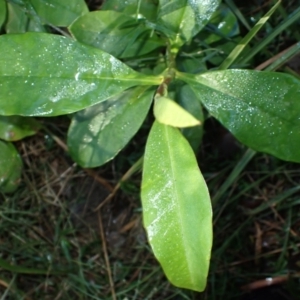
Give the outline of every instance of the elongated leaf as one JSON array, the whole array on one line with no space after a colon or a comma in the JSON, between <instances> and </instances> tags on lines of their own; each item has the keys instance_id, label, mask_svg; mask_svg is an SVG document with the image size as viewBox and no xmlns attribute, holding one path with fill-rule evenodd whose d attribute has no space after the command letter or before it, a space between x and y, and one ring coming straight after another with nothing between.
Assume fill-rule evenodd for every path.
<instances>
[{"instance_id":1,"label":"elongated leaf","mask_svg":"<svg viewBox=\"0 0 300 300\"><path fill-rule=\"evenodd\" d=\"M8 141L16 141L28 136L34 135L40 128L41 127L39 123L35 119L26 117L16 116L0 116L0 139L2 139Z\"/></svg>"},{"instance_id":2,"label":"elongated leaf","mask_svg":"<svg viewBox=\"0 0 300 300\"><path fill-rule=\"evenodd\" d=\"M36 33L28 33L21 35L0 35L0 115L22 115L26 116L35 115L60 115L78 111L107 99L135 85L153 85L158 84L162 81L162 77L147 76L134 71L110 55L98 49L83 45L68 38L56 35Z\"/></svg>"},{"instance_id":3,"label":"elongated leaf","mask_svg":"<svg viewBox=\"0 0 300 300\"><path fill-rule=\"evenodd\" d=\"M141 22L138 20L125 14L113 11L95 11L87 14L79 18L70 26L70 30L73 36L80 42L96 47L105 51L116 57L123 58L130 57L134 57L145 54L155 49L164 45L161 39Z\"/></svg>"},{"instance_id":4,"label":"elongated leaf","mask_svg":"<svg viewBox=\"0 0 300 300\"><path fill-rule=\"evenodd\" d=\"M200 125L200 121L195 118L194 116L184 109L174 101L168 98L164 97L156 97L154 105L154 113L155 117L159 122L163 124L181 128L195 126Z\"/></svg>"},{"instance_id":5,"label":"elongated leaf","mask_svg":"<svg viewBox=\"0 0 300 300\"><path fill-rule=\"evenodd\" d=\"M157 8L156 0L129 0L125 1L115 0L106 0L101 7L101 10L112 10L124 13L124 14L132 16L136 18L137 19L143 17L151 21L155 21L156 18Z\"/></svg>"},{"instance_id":6,"label":"elongated leaf","mask_svg":"<svg viewBox=\"0 0 300 300\"><path fill-rule=\"evenodd\" d=\"M23 5L19 5L15 3L7 3L8 11L8 15L5 29L7 33L14 33L37 32L44 32L46 31L40 20L38 16L34 15L34 11L30 4L26 4L30 7L26 7ZM28 12L32 12L32 14Z\"/></svg>"},{"instance_id":7,"label":"elongated leaf","mask_svg":"<svg viewBox=\"0 0 300 300\"><path fill-rule=\"evenodd\" d=\"M172 1L166 0L159 0L158 21L160 25L165 27L168 31L164 32L168 34L172 41L175 46L181 46L185 42L189 40L203 28L207 24L220 2L219 0L176 0Z\"/></svg>"},{"instance_id":8,"label":"elongated leaf","mask_svg":"<svg viewBox=\"0 0 300 300\"><path fill-rule=\"evenodd\" d=\"M49 23L56 26L68 26L76 19L80 16L88 12L87 6L84 0L53 0L49 1L41 0L30 0L30 1L36 12L42 20L44 24Z\"/></svg>"},{"instance_id":9,"label":"elongated leaf","mask_svg":"<svg viewBox=\"0 0 300 300\"><path fill-rule=\"evenodd\" d=\"M72 122L69 129L68 138L69 151L74 160L80 165L84 167L94 167L102 165L115 156L130 140L140 127L146 116L152 101L154 91L143 87L138 87L125 92L106 101L77 113L73 118Z\"/></svg>"},{"instance_id":10,"label":"elongated leaf","mask_svg":"<svg viewBox=\"0 0 300 300\"><path fill-rule=\"evenodd\" d=\"M285 160L300 162L300 137L299 133L300 127L300 120L299 116L300 108L300 81L289 75L281 73L252 71L248 70L227 70L206 73L196 76L185 74L180 74L179 77L190 84L210 113L215 117L237 137L241 142L257 151L266 152Z\"/></svg>"},{"instance_id":11,"label":"elongated leaf","mask_svg":"<svg viewBox=\"0 0 300 300\"><path fill-rule=\"evenodd\" d=\"M161 264L169 280L176 286L201 291L205 288L212 242L212 215L210 199L205 182L200 172L192 149L177 129L155 122L148 138L144 160L142 187L142 199L144 223L153 252Z\"/></svg>"},{"instance_id":12,"label":"elongated leaf","mask_svg":"<svg viewBox=\"0 0 300 300\"><path fill-rule=\"evenodd\" d=\"M17 188L19 184L20 177L22 165L21 159L13 144L4 142L0 140L0 154L1 152L0 159L0 191L7 193L13 192Z\"/></svg>"},{"instance_id":13,"label":"elongated leaf","mask_svg":"<svg viewBox=\"0 0 300 300\"><path fill-rule=\"evenodd\" d=\"M4 0L0 0L0 29L3 24L6 18L6 13L7 11L6 6L6 2Z\"/></svg>"}]
</instances>

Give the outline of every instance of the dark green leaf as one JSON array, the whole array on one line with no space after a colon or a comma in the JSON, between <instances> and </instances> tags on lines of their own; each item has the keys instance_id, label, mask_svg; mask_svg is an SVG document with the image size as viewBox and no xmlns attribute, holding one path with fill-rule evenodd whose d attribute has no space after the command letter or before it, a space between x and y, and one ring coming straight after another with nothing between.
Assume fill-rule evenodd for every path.
<instances>
[{"instance_id":1,"label":"dark green leaf","mask_svg":"<svg viewBox=\"0 0 300 300\"><path fill-rule=\"evenodd\" d=\"M36 33L28 33L20 35L6 35L0 36L0 115L23 115L28 116L35 115L39 116L44 115L50 116L65 114L81 110L107 99L121 92L130 87L138 85L156 85L161 83L162 77L147 76L134 71L110 55L98 49L83 45L68 38L56 35Z\"/></svg>"},{"instance_id":2,"label":"dark green leaf","mask_svg":"<svg viewBox=\"0 0 300 300\"><path fill-rule=\"evenodd\" d=\"M125 1L115 0L106 0L101 7L101 10L112 10L124 13L124 14L132 16L136 18L137 19L143 17L144 17L149 20L154 21L155 21L156 17L157 9L156 0L129 0Z\"/></svg>"},{"instance_id":3,"label":"dark green leaf","mask_svg":"<svg viewBox=\"0 0 300 300\"><path fill-rule=\"evenodd\" d=\"M18 186L20 179L21 172L22 166L22 162L20 157L14 146L10 143L4 142L0 140L0 154L1 152L0 159L0 191L7 193L13 192Z\"/></svg>"},{"instance_id":4,"label":"dark green leaf","mask_svg":"<svg viewBox=\"0 0 300 300\"><path fill-rule=\"evenodd\" d=\"M0 0L0 29L3 24L6 18L7 9L6 8L6 4L5 0Z\"/></svg>"},{"instance_id":5,"label":"dark green leaf","mask_svg":"<svg viewBox=\"0 0 300 300\"><path fill-rule=\"evenodd\" d=\"M80 16L88 12L87 6L84 0L53 0L49 1L41 0L30 0L31 3L36 12L39 16L44 24L49 23L56 26L68 26L76 19Z\"/></svg>"},{"instance_id":6,"label":"dark green leaf","mask_svg":"<svg viewBox=\"0 0 300 300\"><path fill-rule=\"evenodd\" d=\"M176 99L181 106L186 110L192 114L196 119L200 120L201 124L197 126L182 129L182 133L189 142L194 151L197 152L201 143L203 134L204 117L201 104L198 100L199 100L196 95L190 87L189 85L185 85L180 87L177 91L176 95Z\"/></svg>"},{"instance_id":7,"label":"dark green leaf","mask_svg":"<svg viewBox=\"0 0 300 300\"><path fill-rule=\"evenodd\" d=\"M118 12L112 11L95 11L87 14L79 18L69 27L72 34L78 41L101 49L116 57L122 58L139 56L147 53L159 47L164 46L162 42L153 31L146 27L145 24L134 18Z\"/></svg>"},{"instance_id":8,"label":"dark green leaf","mask_svg":"<svg viewBox=\"0 0 300 300\"><path fill-rule=\"evenodd\" d=\"M219 4L220 0L210 0L206 1L200 0L177 0L173 1L165 0L159 0L158 20L159 24L168 30L164 32L168 35L175 47L180 47L184 42L188 41L196 34L207 24L214 12L217 8Z\"/></svg>"},{"instance_id":9,"label":"dark green leaf","mask_svg":"<svg viewBox=\"0 0 300 300\"><path fill-rule=\"evenodd\" d=\"M212 242L212 214L209 194L204 180L199 170L193 151L178 129L155 122L152 128L147 142L144 160L142 187L142 199L144 223L147 230L149 241L155 255L161 264L168 279L176 286L201 291L205 288Z\"/></svg>"},{"instance_id":10,"label":"dark green leaf","mask_svg":"<svg viewBox=\"0 0 300 300\"><path fill-rule=\"evenodd\" d=\"M84 167L94 167L102 165L111 159L125 146L138 130L146 116L152 101L154 91L143 87L138 87L125 92L106 101L81 111L74 115L68 134L68 144L70 153L74 160L80 165Z\"/></svg>"},{"instance_id":11,"label":"dark green leaf","mask_svg":"<svg viewBox=\"0 0 300 300\"><path fill-rule=\"evenodd\" d=\"M14 4L16 3L7 3L8 11L8 16L6 24L6 32L9 33L14 33L37 32L45 32L45 29L39 19L28 13L28 11L25 6Z\"/></svg>"},{"instance_id":12,"label":"dark green leaf","mask_svg":"<svg viewBox=\"0 0 300 300\"><path fill-rule=\"evenodd\" d=\"M203 32L203 35L199 35L204 38L204 42L208 44L221 40L223 38L230 38L235 36L239 34L239 27L237 19L231 10L225 5L221 5L217 11L213 15L210 21L206 32ZM210 34L207 36L207 30Z\"/></svg>"},{"instance_id":13,"label":"dark green leaf","mask_svg":"<svg viewBox=\"0 0 300 300\"><path fill-rule=\"evenodd\" d=\"M8 141L16 141L28 136L34 135L40 128L41 127L39 123L35 119L26 117L16 116L0 116L0 139L2 139Z\"/></svg>"},{"instance_id":14,"label":"dark green leaf","mask_svg":"<svg viewBox=\"0 0 300 300\"><path fill-rule=\"evenodd\" d=\"M289 75L281 73L252 71L248 70L226 70L222 71L211 72L198 75L178 74L181 79L188 82L210 113L216 118L236 136L241 142L257 151L266 152L285 160L300 162L300 137L299 133L300 127L300 120L299 116L300 108L300 81Z\"/></svg>"}]
</instances>

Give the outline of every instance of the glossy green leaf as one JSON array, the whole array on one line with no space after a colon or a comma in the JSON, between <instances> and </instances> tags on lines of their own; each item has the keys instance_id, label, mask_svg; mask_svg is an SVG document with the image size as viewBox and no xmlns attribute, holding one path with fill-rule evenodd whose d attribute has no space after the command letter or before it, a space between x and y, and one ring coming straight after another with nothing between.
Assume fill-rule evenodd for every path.
<instances>
[{"instance_id":1,"label":"glossy green leaf","mask_svg":"<svg viewBox=\"0 0 300 300\"><path fill-rule=\"evenodd\" d=\"M184 136L189 142L195 153L198 150L202 140L203 132L204 117L201 103L197 100L199 100L197 96L193 91L189 85L184 85L179 88L176 93L176 99L181 106L187 111L192 114L195 118L201 122L200 126L196 126L187 128L183 128L181 131Z\"/></svg>"},{"instance_id":2,"label":"glossy green leaf","mask_svg":"<svg viewBox=\"0 0 300 300\"><path fill-rule=\"evenodd\" d=\"M299 133L300 127L300 120L299 116L300 108L300 81L289 75L281 73L252 71L248 70L226 70L220 71L210 72L198 75L178 74L180 78L189 84L210 113L222 123L226 127L244 144L255 150L271 154L285 160L300 162L300 137Z\"/></svg>"},{"instance_id":3,"label":"glossy green leaf","mask_svg":"<svg viewBox=\"0 0 300 300\"><path fill-rule=\"evenodd\" d=\"M0 29L3 24L6 18L7 8L6 9L6 4L5 0L0 0Z\"/></svg>"},{"instance_id":4,"label":"glossy green leaf","mask_svg":"<svg viewBox=\"0 0 300 300\"><path fill-rule=\"evenodd\" d=\"M138 85L156 85L161 83L162 77L147 76L134 71L110 55L98 49L83 45L68 38L56 35L36 33L28 33L20 35L0 35L0 115L20 115L29 116L34 115L38 116L45 115L49 116L65 114L81 110L107 99L121 92L130 87Z\"/></svg>"},{"instance_id":5,"label":"glossy green leaf","mask_svg":"<svg viewBox=\"0 0 300 300\"><path fill-rule=\"evenodd\" d=\"M177 0L173 1L165 0L159 0L158 20L158 24L166 28L165 32L169 37L174 45L178 47L182 45L184 42L188 41L196 34L207 24L214 12L217 8L220 2L219 0Z\"/></svg>"},{"instance_id":6,"label":"glossy green leaf","mask_svg":"<svg viewBox=\"0 0 300 300\"><path fill-rule=\"evenodd\" d=\"M195 126L200 125L200 121L195 118L194 116L184 109L174 101L168 98L164 97L156 97L154 104L154 115L156 120L163 124L181 128Z\"/></svg>"},{"instance_id":7,"label":"glossy green leaf","mask_svg":"<svg viewBox=\"0 0 300 300\"><path fill-rule=\"evenodd\" d=\"M80 16L88 12L87 6L84 0L41 0L30 0L31 3L36 12L44 24L50 23L51 25L60 26L68 26L76 19Z\"/></svg>"},{"instance_id":8,"label":"glossy green leaf","mask_svg":"<svg viewBox=\"0 0 300 300\"><path fill-rule=\"evenodd\" d=\"M7 3L8 11L8 15L5 29L7 33L15 33L36 32L44 32L46 31L41 22L39 18L29 13L25 6L12 3L8 2L10 3Z\"/></svg>"},{"instance_id":9,"label":"glossy green leaf","mask_svg":"<svg viewBox=\"0 0 300 300\"><path fill-rule=\"evenodd\" d=\"M116 57L122 58L139 56L147 53L159 47L164 46L162 40L157 37L157 35L148 28L146 28L145 24L136 19L125 14L113 11L96 11L87 14L77 19L70 27L70 31L77 40L81 42L101 49Z\"/></svg>"},{"instance_id":10,"label":"glossy green leaf","mask_svg":"<svg viewBox=\"0 0 300 300\"><path fill-rule=\"evenodd\" d=\"M139 129L147 114L152 101L154 91L143 87L138 87L125 92L92 107L86 109L75 114L69 129L68 138L68 144L70 153L74 160L80 165L84 167L94 167L102 165L114 157L129 141Z\"/></svg>"},{"instance_id":11,"label":"glossy green leaf","mask_svg":"<svg viewBox=\"0 0 300 300\"><path fill-rule=\"evenodd\" d=\"M0 191L7 193L13 192L18 186L20 179L21 172L22 166L22 162L20 157L18 153L13 144L5 142L0 140L0 154L1 152L0 159Z\"/></svg>"},{"instance_id":12,"label":"glossy green leaf","mask_svg":"<svg viewBox=\"0 0 300 300\"><path fill-rule=\"evenodd\" d=\"M39 123L35 119L26 117L16 116L0 116L0 139L2 139L8 141L16 141L28 136L34 135L40 128L41 127Z\"/></svg>"},{"instance_id":13,"label":"glossy green leaf","mask_svg":"<svg viewBox=\"0 0 300 300\"><path fill-rule=\"evenodd\" d=\"M101 7L101 10L112 10L126 14L135 17L136 19L141 18L145 18L149 20L153 21L156 19L157 7L156 0L129 0L125 1L115 0L106 0Z\"/></svg>"},{"instance_id":14,"label":"glossy green leaf","mask_svg":"<svg viewBox=\"0 0 300 300\"><path fill-rule=\"evenodd\" d=\"M142 187L142 200L144 224L148 234L148 238L156 257L161 264L168 279L176 286L201 291L205 288L212 243L212 215L210 199L206 184L199 170L193 151L178 129L155 122L148 138L144 159Z\"/></svg>"}]
</instances>

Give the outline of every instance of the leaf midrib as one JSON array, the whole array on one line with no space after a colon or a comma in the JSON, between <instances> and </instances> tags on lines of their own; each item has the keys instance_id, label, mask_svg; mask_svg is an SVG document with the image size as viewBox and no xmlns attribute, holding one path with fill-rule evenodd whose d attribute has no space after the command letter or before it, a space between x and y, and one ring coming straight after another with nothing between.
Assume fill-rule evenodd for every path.
<instances>
[{"instance_id":1,"label":"leaf midrib","mask_svg":"<svg viewBox=\"0 0 300 300\"><path fill-rule=\"evenodd\" d=\"M167 142L168 156L170 158L171 174L172 172L173 183L176 182L174 172L175 169L172 157L173 157L172 152L169 141L169 136L168 129L169 131L168 125L164 125L165 133ZM189 248L188 247L184 247L185 260L187 264L189 271L189 275L192 274L192 269L186 254L187 253ZM173 188L173 194L175 191L176 197L176 201L178 205L175 207L180 207L180 201L178 201L179 198L176 184L174 184L175 188ZM180 226L180 233L185 245L189 245L188 244L186 241L185 236L182 229L182 226ZM183 224L182 217L181 212L180 214L180 209L178 210L177 208L177 214L179 220L180 218L180 224ZM194 284L192 276L189 276L191 281ZM175 130L177 129L173 128L171 128Z\"/></svg>"}]
</instances>

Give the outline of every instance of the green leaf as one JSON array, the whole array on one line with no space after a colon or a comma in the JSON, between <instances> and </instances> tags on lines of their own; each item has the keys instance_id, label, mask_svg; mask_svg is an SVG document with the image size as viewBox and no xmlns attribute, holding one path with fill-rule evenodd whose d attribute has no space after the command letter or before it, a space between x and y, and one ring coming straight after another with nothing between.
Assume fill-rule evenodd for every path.
<instances>
[{"instance_id":1,"label":"green leaf","mask_svg":"<svg viewBox=\"0 0 300 300\"><path fill-rule=\"evenodd\" d=\"M173 1L165 0L159 0L158 20L158 24L168 29L165 32L171 40L172 44L176 47L180 47L184 43L189 40L195 35L207 24L214 12L217 8L220 2L219 0L210 0L206 1L200 0L177 0Z\"/></svg>"},{"instance_id":2,"label":"green leaf","mask_svg":"<svg viewBox=\"0 0 300 300\"><path fill-rule=\"evenodd\" d=\"M187 111L192 114L195 118L201 122L200 126L196 126L187 128L183 128L181 131L184 136L189 142L194 151L197 152L201 143L203 134L204 115L203 114L202 106L197 96L193 91L189 85L185 85L177 89L176 95L176 99L181 106Z\"/></svg>"},{"instance_id":3,"label":"green leaf","mask_svg":"<svg viewBox=\"0 0 300 300\"><path fill-rule=\"evenodd\" d=\"M166 275L172 284L184 288L200 291L204 291L209 265L210 254L212 243L212 214L209 194L204 180L198 167L193 151L178 129L155 122L152 128L147 142L144 160L142 187L142 200L144 224L148 234L149 241L156 257L161 264Z\"/></svg>"},{"instance_id":4,"label":"green leaf","mask_svg":"<svg viewBox=\"0 0 300 300\"><path fill-rule=\"evenodd\" d=\"M191 114L184 109L174 101L168 98L159 96L155 98L154 107L154 115L157 121L163 124L181 128L194 126L200 125L200 121L198 120Z\"/></svg>"},{"instance_id":5,"label":"green leaf","mask_svg":"<svg viewBox=\"0 0 300 300\"><path fill-rule=\"evenodd\" d=\"M0 28L1 28L6 18L7 9L6 6L6 2L4 0L0 0Z\"/></svg>"},{"instance_id":6,"label":"green leaf","mask_svg":"<svg viewBox=\"0 0 300 300\"><path fill-rule=\"evenodd\" d=\"M26 117L16 116L0 116L0 139L2 139L8 141L16 141L28 136L34 135L41 127L39 123L35 119Z\"/></svg>"},{"instance_id":7,"label":"green leaf","mask_svg":"<svg viewBox=\"0 0 300 300\"><path fill-rule=\"evenodd\" d=\"M127 15L135 17L136 19L145 17L147 19L155 22L157 10L156 0L129 0L125 1L115 0L106 0L101 7L101 10L113 10L119 12L121 12Z\"/></svg>"},{"instance_id":8,"label":"green leaf","mask_svg":"<svg viewBox=\"0 0 300 300\"><path fill-rule=\"evenodd\" d=\"M125 92L92 107L86 109L75 114L69 129L68 138L68 143L70 154L77 163L83 167L94 167L102 165L114 157L129 141L135 134L140 127L146 116L152 101L154 91L143 87L138 87Z\"/></svg>"},{"instance_id":9,"label":"green leaf","mask_svg":"<svg viewBox=\"0 0 300 300\"><path fill-rule=\"evenodd\" d=\"M159 76L147 76L134 71L110 55L98 49L83 45L68 38L56 35L37 33L28 33L20 35L6 35L0 36L0 115L11 115L38 116L45 115L49 116L65 114L81 110L112 97L130 87L138 85L159 85L163 79Z\"/></svg>"},{"instance_id":10,"label":"green leaf","mask_svg":"<svg viewBox=\"0 0 300 300\"><path fill-rule=\"evenodd\" d=\"M178 74L180 78L190 84L192 88L209 112L234 134L236 138L246 145L255 150L268 153L284 160L300 162L300 137L299 133L300 127L300 120L299 116L300 106L300 81L289 75L281 73L252 71L248 70L227 70L223 71L210 72L198 75Z\"/></svg>"},{"instance_id":11,"label":"green leaf","mask_svg":"<svg viewBox=\"0 0 300 300\"><path fill-rule=\"evenodd\" d=\"M39 16L44 24L50 23L49 24L57 26L68 26L76 19L80 16L88 12L87 6L84 0L53 0L49 1L41 0L30 0L31 3L36 12Z\"/></svg>"},{"instance_id":12,"label":"green leaf","mask_svg":"<svg viewBox=\"0 0 300 300\"><path fill-rule=\"evenodd\" d=\"M159 47L164 46L161 39L141 22L134 18L118 12L112 11L96 11L87 14L77 19L70 27L70 31L77 40L81 42L101 49L116 57L122 58L139 56L147 53Z\"/></svg>"},{"instance_id":13,"label":"green leaf","mask_svg":"<svg viewBox=\"0 0 300 300\"><path fill-rule=\"evenodd\" d=\"M15 33L36 32L44 32L46 31L39 19L40 18L35 17L28 13L28 10L24 6L9 2L8 4L7 2L8 11L8 15L5 29L7 33Z\"/></svg>"},{"instance_id":14,"label":"green leaf","mask_svg":"<svg viewBox=\"0 0 300 300\"><path fill-rule=\"evenodd\" d=\"M207 37L207 32L205 32L206 36L203 35L203 39L205 43L210 44L217 41L221 40L223 38L230 38L235 36L239 34L239 27L238 22L236 17L230 9L225 5L221 5L218 9L213 15L207 27L207 28L210 33Z\"/></svg>"},{"instance_id":15,"label":"green leaf","mask_svg":"<svg viewBox=\"0 0 300 300\"><path fill-rule=\"evenodd\" d=\"M4 142L0 140L0 154L1 152L0 159L0 191L5 193L9 193L15 191L18 186L20 179L21 172L22 166L22 162L20 157L18 153L13 144Z\"/></svg>"}]
</instances>

